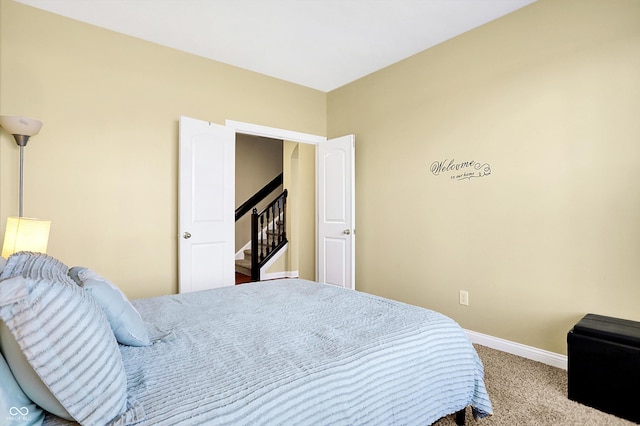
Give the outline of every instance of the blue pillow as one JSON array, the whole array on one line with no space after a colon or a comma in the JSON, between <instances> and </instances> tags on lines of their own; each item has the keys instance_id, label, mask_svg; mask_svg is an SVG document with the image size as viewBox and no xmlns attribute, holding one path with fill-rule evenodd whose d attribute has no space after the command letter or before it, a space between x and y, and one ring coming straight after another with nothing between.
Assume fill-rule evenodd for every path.
<instances>
[{"instance_id":1,"label":"blue pillow","mask_svg":"<svg viewBox=\"0 0 640 426\"><path fill-rule=\"evenodd\" d=\"M86 290L97 302L105 314L110 324L112 330L118 342L124 345L133 346L150 346L151 342L149 337L147 328L139 313L131 304L124 293L115 285L88 268L80 267L74 267L69 270L69 275L75 282Z\"/></svg>"},{"instance_id":2,"label":"blue pillow","mask_svg":"<svg viewBox=\"0 0 640 426\"><path fill-rule=\"evenodd\" d=\"M43 410L32 402L24 393L16 381L3 356L0 355L0 383L3 383L0 387L0 419L6 419L10 425L33 426L41 425L44 418L44 414ZM6 327L0 320L0 327Z\"/></svg>"},{"instance_id":3,"label":"blue pillow","mask_svg":"<svg viewBox=\"0 0 640 426\"><path fill-rule=\"evenodd\" d=\"M12 374L26 395L39 406L62 417L75 420L81 424L129 424L144 419L144 412L137 403L128 401L126 374L118 345L104 314L94 299L74 283L67 274L69 269L59 261L44 254L21 252L11 256L0 275L0 318L6 326L0 330L0 345Z\"/></svg>"}]
</instances>

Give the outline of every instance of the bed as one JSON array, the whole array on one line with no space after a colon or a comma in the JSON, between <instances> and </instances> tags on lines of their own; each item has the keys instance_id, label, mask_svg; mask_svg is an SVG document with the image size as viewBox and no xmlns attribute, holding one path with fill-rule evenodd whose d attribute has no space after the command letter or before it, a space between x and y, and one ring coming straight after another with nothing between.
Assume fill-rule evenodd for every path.
<instances>
[{"instance_id":1,"label":"bed","mask_svg":"<svg viewBox=\"0 0 640 426\"><path fill-rule=\"evenodd\" d=\"M33 424L58 425L76 423L88 424L193 425L376 425L428 425L447 415L458 413L457 422L464 422L463 411L469 405L474 416L481 418L493 413L485 387L482 363L463 330L453 320L436 312L360 292L299 279L274 280L198 292L128 301L120 291L130 318L122 323L115 327L112 314L97 302L101 296L90 285L102 280L118 293L116 286L86 268L68 268L49 256L23 252L18 260L11 256L0 276L0 316L15 339L19 351L28 354L30 364L65 411L59 417L46 411L37 414L38 404L13 402L15 408L28 408ZM36 318L54 306L68 306L64 292L83 300L61 317L73 316L87 304L89 310L69 320L70 342L83 341L71 352L59 320ZM114 361L123 372L107 380L91 378L111 374L110 369L72 379L67 376ZM19 330L25 310L43 331L30 342ZM37 348L45 338L48 346L60 345L55 359L71 357L51 367L52 355L41 355ZM100 333L90 329L86 337L78 337L78 324L90 316L100 327ZM3 354L8 361L7 336L0 333ZM7 302L14 293L30 294L11 303ZM96 359L97 354L105 354L106 359ZM118 337L110 338L105 328ZM100 350L88 348L100 344Z\"/></svg>"}]
</instances>

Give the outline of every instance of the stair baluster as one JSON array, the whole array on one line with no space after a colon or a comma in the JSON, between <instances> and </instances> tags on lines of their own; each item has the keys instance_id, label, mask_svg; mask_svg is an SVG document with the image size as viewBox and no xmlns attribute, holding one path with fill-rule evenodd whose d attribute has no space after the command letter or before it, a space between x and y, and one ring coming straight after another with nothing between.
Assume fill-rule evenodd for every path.
<instances>
[{"instance_id":1,"label":"stair baluster","mask_svg":"<svg viewBox=\"0 0 640 426\"><path fill-rule=\"evenodd\" d=\"M251 277L252 281L258 281L260 278L260 268L288 242L286 235L286 199L289 192L285 189L282 194L272 201L266 208L259 212L254 207L251 217Z\"/></svg>"}]
</instances>

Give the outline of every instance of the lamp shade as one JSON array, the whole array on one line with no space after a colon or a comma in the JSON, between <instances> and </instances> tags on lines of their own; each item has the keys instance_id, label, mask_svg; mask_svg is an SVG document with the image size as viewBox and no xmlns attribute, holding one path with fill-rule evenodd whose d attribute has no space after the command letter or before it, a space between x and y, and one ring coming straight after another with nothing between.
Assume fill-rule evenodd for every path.
<instances>
[{"instance_id":1,"label":"lamp shade","mask_svg":"<svg viewBox=\"0 0 640 426\"><path fill-rule=\"evenodd\" d=\"M0 127L4 128L9 133L13 135L33 136L39 133L42 126L42 122L38 120L27 117L6 115L0 115Z\"/></svg>"},{"instance_id":2,"label":"lamp shade","mask_svg":"<svg viewBox=\"0 0 640 426\"><path fill-rule=\"evenodd\" d=\"M33 252L46 253L51 221L21 217L8 217L3 246L2 249L2 257L7 258L14 253L21 251L29 251Z\"/></svg>"}]
</instances>

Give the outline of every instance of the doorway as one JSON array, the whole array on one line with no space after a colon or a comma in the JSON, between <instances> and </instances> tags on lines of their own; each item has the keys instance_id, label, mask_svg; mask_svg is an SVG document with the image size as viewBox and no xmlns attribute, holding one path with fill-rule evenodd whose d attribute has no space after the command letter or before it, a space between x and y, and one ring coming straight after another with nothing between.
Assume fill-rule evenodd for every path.
<instances>
[{"instance_id":1,"label":"doorway","mask_svg":"<svg viewBox=\"0 0 640 426\"><path fill-rule=\"evenodd\" d=\"M343 181L332 177L339 176L346 177L353 176L353 165L344 154L354 150L353 137L335 139L347 141L337 154L328 153L329 157L339 159L324 164L342 164L348 168L339 174L329 173L330 179L316 179L316 147L328 140L324 137L228 120L223 126L181 116L180 136L179 233L179 292L235 284L234 262L235 228L233 194L235 190L235 145L236 135L241 134L282 140L284 145L283 171L285 176L284 187L295 188L295 197L289 201L286 209L297 208L297 213L290 215L294 224L298 229L288 231L289 235L297 237L297 247L290 247L289 254L283 257L288 258L288 268L296 266L300 277L316 281L323 266L316 261L332 260L336 239L344 239L344 244L354 244L354 214L350 215L352 223L345 224L339 235L316 235L317 208L322 208L321 200L316 200L316 184L326 188L318 194L356 194L333 185ZM212 198L210 189L231 190L231 202L203 202ZM201 154L215 154L213 147L230 147L230 161L223 161L221 156L206 157ZM215 232L209 237L209 227L212 232L219 222L223 226L223 218L231 237L218 241L219 232ZM327 274L328 278L339 275L346 277L347 281L331 283L354 289L353 268L349 274ZM350 250L341 250L346 256L344 264L354 265L354 251ZM225 256L214 256L216 263L198 260L210 259L215 248ZM317 249L325 250L326 256L316 258ZM354 204L346 199L340 205L351 208ZM332 206L325 203L324 208L328 211L333 211ZM347 185L354 185L352 178ZM200 224L205 228L196 229ZM226 254L231 255L228 262ZM194 152L190 146L197 148Z\"/></svg>"},{"instance_id":2,"label":"doorway","mask_svg":"<svg viewBox=\"0 0 640 426\"><path fill-rule=\"evenodd\" d=\"M236 204L241 205L246 197L253 195L253 191L271 179L271 175L282 172L282 185L275 189L262 203L266 205L286 189L288 193L286 205L286 234L288 238L287 249L278 255L261 273L261 279L266 280L280 278L303 278L315 281L315 208L316 204L315 175L315 146L301 143L254 136L239 135L237 140L244 139L252 143L237 150L236 164L239 168L266 167L255 163L260 157L251 149L256 148L263 153L271 149L272 162L262 179L253 183L250 190L245 190L236 197ZM244 251L250 249L250 225L247 214L244 223L236 227L237 243L236 256L237 270L248 274L247 266L250 259ZM243 172L236 170L236 187L241 186L237 183L242 179ZM245 277L236 276L236 284ZM242 154L243 148L249 148L249 152ZM265 146L255 146L262 143ZM280 159L274 158L280 154ZM261 211L260 204L257 209ZM249 162L244 164L245 159Z\"/></svg>"},{"instance_id":3,"label":"doorway","mask_svg":"<svg viewBox=\"0 0 640 426\"><path fill-rule=\"evenodd\" d=\"M299 246L290 247L288 258L291 264L297 266L300 272L300 277L355 289L355 135L350 135L330 140L325 137L248 123L226 120L225 125L234 129L238 133L284 139L285 143L284 173L294 177L292 182L284 182L285 187L301 184L295 192L300 199L291 199L288 209L298 209L292 218L291 222L297 229L293 232L299 236L298 242ZM314 229L313 234L305 235L307 229ZM345 214L330 214L338 210ZM304 223L308 218L312 218L312 222ZM293 217L298 218L300 222L296 223ZM294 234L288 229L288 235ZM325 147L318 151L319 146Z\"/></svg>"}]
</instances>

